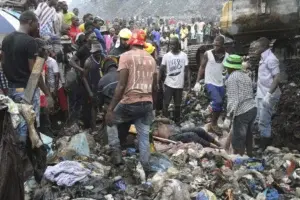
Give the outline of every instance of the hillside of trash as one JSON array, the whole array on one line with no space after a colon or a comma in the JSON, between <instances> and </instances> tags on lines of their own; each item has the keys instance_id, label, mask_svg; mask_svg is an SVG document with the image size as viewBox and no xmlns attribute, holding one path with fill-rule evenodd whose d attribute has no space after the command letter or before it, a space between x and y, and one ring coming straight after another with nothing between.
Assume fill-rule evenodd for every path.
<instances>
[{"instance_id":1,"label":"hillside of trash","mask_svg":"<svg viewBox=\"0 0 300 200\"><path fill-rule=\"evenodd\" d=\"M221 14L222 6L225 0L216 0L212 1L208 0L203 0L199 1L195 0L176 0L175 4L173 0L142 0L138 1L134 0L80 0L76 1L72 1L70 5L72 8L77 7L86 13L90 12L94 14L99 13L96 15L110 19L117 17L131 17L134 10L134 16L150 16L154 17L153 13L155 13L155 16L164 16L180 18L185 19L195 16L203 18L207 20L218 21ZM96 6L88 6L92 4Z\"/></svg>"}]
</instances>

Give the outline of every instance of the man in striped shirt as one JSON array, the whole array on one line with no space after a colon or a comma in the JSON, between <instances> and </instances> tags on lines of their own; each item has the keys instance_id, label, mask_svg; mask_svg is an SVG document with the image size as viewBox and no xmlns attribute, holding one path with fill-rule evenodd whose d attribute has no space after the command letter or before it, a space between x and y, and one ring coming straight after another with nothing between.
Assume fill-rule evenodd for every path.
<instances>
[{"instance_id":1,"label":"man in striped shirt","mask_svg":"<svg viewBox=\"0 0 300 200\"><path fill-rule=\"evenodd\" d=\"M252 155L252 137L252 127L256 117L257 112L256 105L254 98L252 82L250 78L242 69L242 58L237 55L230 55L223 64L225 68L226 67L229 74L228 80L226 81L227 97L227 117L224 123L228 128L230 125L230 118L234 119L233 120L232 129L232 146L235 154L244 155L246 146L247 154L250 158Z\"/></svg>"},{"instance_id":2,"label":"man in striped shirt","mask_svg":"<svg viewBox=\"0 0 300 200\"><path fill-rule=\"evenodd\" d=\"M50 1L40 3L35 11L35 13L37 16L39 20L40 30L40 36L45 38L50 37L56 34L58 34L58 30L55 30L54 25L56 19L57 21L57 15L55 7L56 7L58 0L48 0Z\"/></svg>"}]
</instances>

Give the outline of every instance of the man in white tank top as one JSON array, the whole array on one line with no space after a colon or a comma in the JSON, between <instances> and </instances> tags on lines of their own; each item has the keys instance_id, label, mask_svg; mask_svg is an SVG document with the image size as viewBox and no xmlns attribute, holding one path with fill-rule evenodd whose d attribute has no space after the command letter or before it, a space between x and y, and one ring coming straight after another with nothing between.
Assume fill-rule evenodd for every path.
<instances>
[{"instance_id":1,"label":"man in white tank top","mask_svg":"<svg viewBox=\"0 0 300 200\"><path fill-rule=\"evenodd\" d=\"M214 49L205 52L204 56L201 63L198 73L196 84L194 88L195 91L199 90L200 86L200 80L204 79L205 86L211 102L210 105L210 110L212 114L211 124L210 129L217 134L220 135L222 134L222 130L218 126L217 122L219 117L222 110L223 102L225 94L225 91L223 79L223 75L222 75L224 67L222 63L228 55L225 51L224 44L224 37L220 36L217 36L214 41L213 46L214 44Z\"/></svg>"}]
</instances>

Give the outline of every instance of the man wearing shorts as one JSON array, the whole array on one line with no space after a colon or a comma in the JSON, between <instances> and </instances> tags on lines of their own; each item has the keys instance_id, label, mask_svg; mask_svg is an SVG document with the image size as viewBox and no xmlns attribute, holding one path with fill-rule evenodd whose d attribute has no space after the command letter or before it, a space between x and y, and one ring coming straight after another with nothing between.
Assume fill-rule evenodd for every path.
<instances>
[{"instance_id":1,"label":"man wearing shorts","mask_svg":"<svg viewBox=\"0 0 300 200\"><path fill-rule=\"evenodd\" d=\"M214 132L219 135L223 134L221 130L217 123L219 117L222 110L223 102L225 94L225 91L223 78L223 74L224 67L222 63L228 55L225 51L224 44L224 37L218 35L213 42L214 47L212 50L206 51L202 60L201 65L199 69L196 84L193 91L198 91L200 87L200 83L204 77L204 82L211 102L208 110L212 115L210 130Z\"/></svg>"}]
</instances>

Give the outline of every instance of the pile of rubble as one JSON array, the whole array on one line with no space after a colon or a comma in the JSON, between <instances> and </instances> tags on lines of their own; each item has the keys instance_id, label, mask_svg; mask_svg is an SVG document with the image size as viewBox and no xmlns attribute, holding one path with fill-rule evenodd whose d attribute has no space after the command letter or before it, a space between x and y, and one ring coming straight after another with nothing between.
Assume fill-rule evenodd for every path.
<instances>
[{"instance_id":1,"label":"pile of rubble","mask_svg":"<svg viewBox=\"0 0 300 200\"><path fill-rule=\"evenodd\" d=\"M300 96L300 75L299 66L300 60L298 59L290 60L290 61L285 70L288 77L288 83L282 87L282 94L276 115L273 121L273 132L275 136L275 142L276 146L287 146L292 149L299 149L300 135L300 100L299 102Z\"/></svg>"},{"instance_id":2,"label":"pile of rubble","mask_svg":"<svg viewBox=\"0 0 300 200\"><path fill-rule=\"evenodd\" d=\"M287 148L268 147L259 158L250 158L245 156L233 155L219 148L219 142L214 135L208 136L201 131L207 119L203 113L206 109L209 102L203 93L199 96L185 93L182 112L183 119L180 128L173 124L159 124L152 134L156 135L155 131L163 131L168 139L163 143L155 141L155 148L156 152L152 153L150 161L150 168L144 171L139 161L138 148L134 147L127 148L123 150L124 165L117 167L111 164L108 146L98 143L98 139L103 137L99 130L97 135L92 135L87 131L82 131L77 125L65 130L68 134L55 140L42 134L43 142L48 145L47 167L41 184L36 184L33 177L25 182L26 199L41 200L99 200L191 200L214 200L218 199L235 200L269 200L290 199L295 200L300 199L300 154L297 150L293 151ZM275 137L282 138L284 133L287 142L291 138L297 139L299 134L299 116L298 112L299 102L295 100L300 94L300 78L296 64L292 64L286 70L290 78L290 83L285 85L278 113L274 120ZM208 141L199 140L199 143L190 142L191 136L203 138L204 134ZM215 148L211 148L213 142ZM185 136L187 141L182 140Z\"/></svg>"},{"instance_id":3,"label":"pile of rubble","mask_svg":"<svg viewBox=\"0 0 300 200\"><path fill-rule=\"evenodd\" d=\"M203 93L197 95L194 93L185 93L184 95L182 109L182 122L181 126L183 127L187 124L191 124L191 123L195 126L200 126L204 124L205 124L206 118L202 113L206 110L209 103L208 97L206 96L204 92L201 92Z\"/></svg>"},{"instance_id":4,"label":"pile of rubble","mask_svg":"<svg viewBox=\"0 0 300 200\"><path fill-rule=\"evenodd\" d=\"M48 166L40 185L36 184L33 178L28 180L25 184L26 199L41 200L69 200L73 199L82 200L121 200L125 199L150 200L188 200L192 199L201 200L207 199L211 200L222 199L245 199L249 200L254 199L260 200L265 199L295 199L300 198L300 155L298 151L292 152L288 149L278 149L270 146L263 154L262 159L256 159L227 154L224 150L205 148L200 144L190 143L182 143L170 144L155 142L156 152L152 154L150 161L150 169L145 172L138 160L138 151L134 148L128 148L123 151L124 165L118 167L111 165L108 147L99 145L88 132L83 132L70 136L65 136L55 141L42 134L43 142L48 145Z\"/></svg>"},{"instance_id":5,"label":"pile of rubble","mask_svg":"<svg viewBox=\"0 0 300 200\"><path fill-rule=\"evenodd\" d=\"M112 19L116 17L133 17L133 10L135 16L173 16L183 18L190 20L193 16L201 17L209 20L216 21L220 15L222 8L223 3L227 1L223 0L217 0L213 1L207 0L202 0L201 2L193 0L178 0L175 2L171 0L166 0L162 1L158 0L142 0L138 1L132 0L98 0L82 0L78 1L72 1L70 7L77 7L81 10L86 12L94 14L101 13L101 17L106 17ZM92 4L95 6L90 6ZM177 9L180 7L182 9Z\"/></svg>"}]
</instances>

